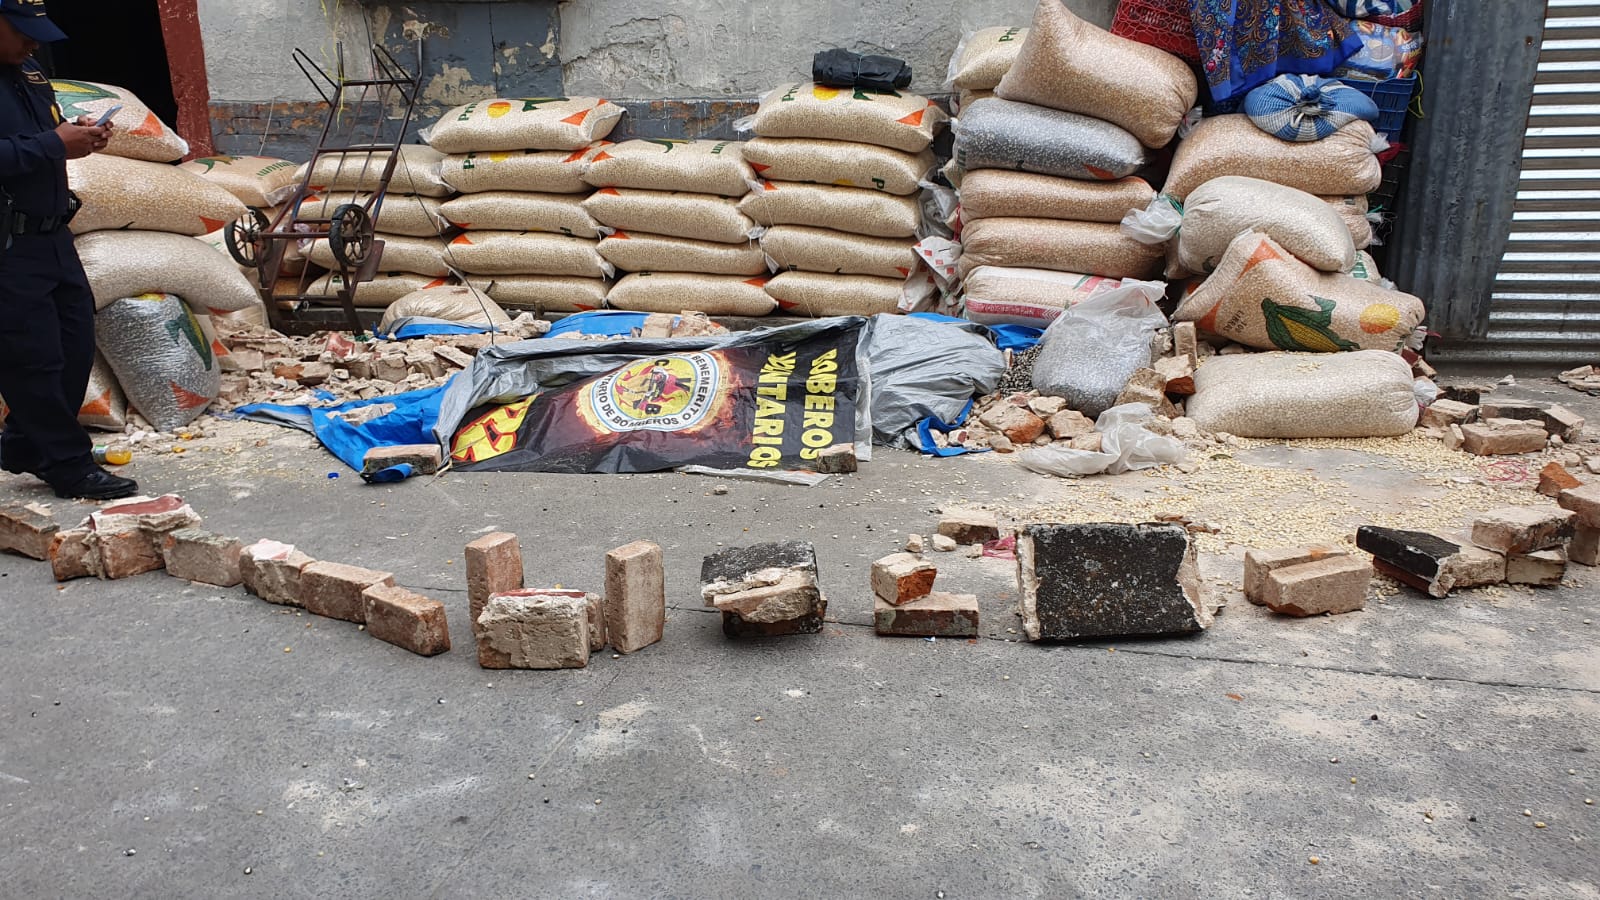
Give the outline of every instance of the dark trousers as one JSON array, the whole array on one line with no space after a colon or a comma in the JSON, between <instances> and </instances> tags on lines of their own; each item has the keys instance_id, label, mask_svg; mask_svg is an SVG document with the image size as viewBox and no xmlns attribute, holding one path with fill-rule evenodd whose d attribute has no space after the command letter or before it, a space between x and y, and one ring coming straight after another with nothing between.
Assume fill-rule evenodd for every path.
<instances>
[{"instance_id":1,"label":"dark trousers","mask_svg":"<svg viewBox=\"0 0 1600 900\"><path fill-rule=\"evenodd\" d=\"M67 228L53 234L16 236L10 249L0 250L0 396L10 409L0 436L0 459L7 468L36 471L54 487L70 487L93 469L91 440L77 419L84 400L95 353L93 296Z\"/></svg>"}]
</instances>

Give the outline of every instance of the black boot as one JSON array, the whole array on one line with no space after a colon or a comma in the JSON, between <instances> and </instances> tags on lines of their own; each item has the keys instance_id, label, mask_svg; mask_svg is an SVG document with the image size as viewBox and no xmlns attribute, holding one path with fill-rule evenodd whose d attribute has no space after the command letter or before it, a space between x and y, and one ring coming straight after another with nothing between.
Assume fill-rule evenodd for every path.
<instances>
[{"instance_id":1,"label":"black boot","mask_svg":"<svg viewBox=\"0 0 1600 900\"><path fill-rule=\"evenodd\" d=\"M138 493L138 485L136 481L111 474L97 467L78 481L68 486L58 486L54 488L58 497L76 499L99 500L110 500L128 497Z\"/></svg>"}]
</instances>

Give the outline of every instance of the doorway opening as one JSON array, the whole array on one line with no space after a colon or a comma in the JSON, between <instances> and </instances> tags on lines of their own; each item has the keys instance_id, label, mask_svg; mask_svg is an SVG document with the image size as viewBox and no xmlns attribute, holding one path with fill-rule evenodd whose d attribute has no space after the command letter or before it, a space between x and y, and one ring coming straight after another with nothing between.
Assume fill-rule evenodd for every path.
<instances>
[{"instance_id":1,"label":"doorway opening","mask_svg":"<svg viewBox=\"0 0 1600 900\"><path fill-rule=\"evenodd\" d=\"M169 127L178 128L178 109L157 0L135 0L118 4L114 14L108 13L104 0L50 0L49 17L67 34L69 39L41 50L39 55L51 77L98 82L130 90Z\"/></svg>"}]
</instances>

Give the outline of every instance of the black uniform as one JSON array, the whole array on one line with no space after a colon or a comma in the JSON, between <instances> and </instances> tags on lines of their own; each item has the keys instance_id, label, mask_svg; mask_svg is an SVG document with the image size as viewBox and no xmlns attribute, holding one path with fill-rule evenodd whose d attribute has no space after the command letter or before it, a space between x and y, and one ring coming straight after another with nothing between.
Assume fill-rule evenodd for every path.
<instances>
[{"instance_id":1,"label":"black uniform","mask_svg":"<svg viewBox=\"0 0 1600 900\"><path fill-rule=\"evenodd\" d=\"M0 229L0 279L0 396L9 407L5 430L0 433L0 461L8 471L35 471L58 490L73 485L94 470L91 441L76 419L84 399L95 351L93 297L66 223L69 201L64 144L53 130L63 121L50 82L32 60L19 67L0 67Z\"/></svg>"}]
</instances>

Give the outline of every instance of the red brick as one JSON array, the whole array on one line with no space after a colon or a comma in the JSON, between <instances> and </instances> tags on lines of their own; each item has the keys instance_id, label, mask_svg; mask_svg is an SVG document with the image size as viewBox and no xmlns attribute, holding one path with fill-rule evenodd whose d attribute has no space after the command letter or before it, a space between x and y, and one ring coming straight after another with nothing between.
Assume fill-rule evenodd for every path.
<instances>
[{"instance_id":1,"label":"red brick","mask_svg":"<svg viewBox=\"0 0 1600 900\"><path fill-rule=\"evenodd\" d=\"M491 669L553 669L586 667L591 651L588 630L588 600L584 591L521 589L497 594L489 599L480 618L477 646L480 667Z\"/></svg>"},{"instance_id":2,"label":"red brick","mask_svg":"<svg viewBox=\"0 0 1600 900\"><path fill-rule=\"evenodd\" d=\"M1262 595L1264 605L1276 613L1299 617L1352 612L1363 609L1372 574L1372 565L1367 560L1355 557L1339 556L1277 569L1269 573Z\"/></svg>"},{"instance_id":3,"label":"red brick","mask_svg":"<svg viewBox=\"0 0 1600 900\"><path fill-rule=\"evenodd\" d=\"M1558 497L1558 504L1564 509L1574 512L1581 523L1594 528L1600 528L1600 481L1563 490Z\"/></svg>"},{"instance_id":4,"label":"red brick","mask_svg":"<svg viewBox=\"0 0 1600 900\"><path fill-rule=\"evenodd\" d=\"M441 602L390 584L377 584L363 591L364 615L368 633L381 640L423 656L431 656L447 652L451 646L445 607Z\"/></svg>"},{"instance_id":5,"label":"red brick","mask_svg":"<svg viewBox=\"0 0 1600 900\"><path fill-rule=\"evenodd\" d=\"M1441 399L1424 409L1421 415L1420 424L1425 427L1447 428L1451 425L1464 425L1472 423L1478 415L1478 407L1452 400Z\"/></svg>"},{"instance_id":6,"label":"red brick","mask_svg":"<svg viewBox=\"0 0 1600 900\"><path fill-rule=\"evenodd\" d=\"M1005 401L982 415L978 421L993 431L1001 433L1016 444L1028 444L1041 435L1045 428L1045 421L1025 407L1017 406Z\"/></svg>"},{"instance_id":7,"label":"red brick","mask_svg":"<svg viewBox=\"0 0 1600 900\"><path fill-rule=\"evenodd\" d=\"M961 638L978 636L980 605L974 595L934 592L901 605L894 605L879 597L875 599L874 626L878 635Z\"/></svg>"},{"instance_id":8,"label":"red brick","mask_svg":"<svg viewBox=\"0 0 1600 900\"><path fill-rule=\"evenodd\" d=\"M877 597L893 605L901 605L928 595L931 591L937 575L937 569L933 564L916 555L905 553L896 553L878 560L872 564L870 574L871 587Z\"/></svg>"},{"instance_id":9,"label":"red brick","mask_svg":"<svg viewBox=\"0 0 1600 900\"><path fill-rule=\"evenodd\" d=\"M1577 516L1569 510L1535 507L1507 507L1483 513L1474 523L1471 534L1472 542L1483 548L1507 554L1528 553L1560 546L1571 538ZM1563 492L1563 498L1574 492Z\"/></svg>"},{"instance_id":10,"label":"red brick","mask_svg":"<svg viewBox=\"0 0 1600 900\"><path fill-rule=\"evenodd\" d=\"M312 558L290 545L268 540L264 540L244 549L241 555L241 577L248 592L268 602L298 607L303 605L301 598L301 578L304 568L314 562Z\"/></svg>"},{"instance_id":11,"label":"red brick","mask_svg":"<svg viewBox=\"0 0 1600 900\"><path fill-rule=\"evenodd\" d=\"M613 648L620 653L630 653L662 640L666 613L663 552L661 546L649 541L638 541L610 551L605 557L605 621L607 636Z\"/></svg>"},{"instance_id":12,"label":"red brick","mask_svg":"<svg viewBox=\"0 0 1600 900\"><path fill-rule=\"evenodd\" d=\"M24 506L7 506L0 509L0 551L8 551L42 561L49 558L50 545L59 529L53 518Z\"/></svg>"},{"instance_id":13,"label":"red brick","mask_svg":"<svg viewBox=\"0 0 1600 900\"><path fill-rule=\"evenodd\" d=\"M1493 420L1486 423L1469 424L1460 426L1464 439L1463 448L1466 452L1481 456L1498 455L1511 455L1538 452L1545 448L1548 436L1542 424L1534 422L1519 422L1508 420Z\"/></svg>"},{"instance_id":14,"label":"red brick","mask_svg":"<svg viewBox=\"0 0 1600 900\"><path fill-rule=\"evenodd\" d=\"M364 622L365 610L364 592L375 585L392 586L394 582L392 574L338 563L324 562L312 562L301 570L301 603L307 611L330 618L353 622Z\"/></svg>"},{"instance_id":15,"label":"red brick","mask_svg":"<svg viewBox=\"0 0 1600 900\"><path fill-rule=\"evenodd\" d=\"M162 569L165 563L154 536L138 528L127 529L109 532L95 532L92 541L97 557L96 574L103 579L116 580Z\"/></svg>"},{"instance_id":16,"label":"red brick","mask_svg":"<svg viewBox=\"0 0 1600 900\"><path fill-rule=\"evenodd\" d=\"M373 448L366 453L363 459L363 474L370 474L402 463L411 464L416 475L431 475L437 473L442 464L442 454L438 445L427 444L378 447Z\"/></svg>"},{"instance_id":17,"label":"red brick","mask_svg":"<svg viewBox=\"0 0 1600 900\"><path fill-rule=\"evenodd\" d=\"M1514 554L1507 556L1506 583L1548 587L1559 586L1564 578L1568 557L1566 549L1560 547L1526 554Z\"/></svg>"},{"instance_id":18,"label":"red brick","mask_svg":"<svg viewBox=\"0 0 1600 900\"><path fill-rule=\"evenodd\" d=\"M599 652L606 646L608 636L606 625L604 600L601 595L593 593L585 593L586 615L590 649L591 653Z\"/></svg>"},{"instance_id":19,"label":"red brick","mask_svg":"<svg viewBox=\"0 0 1600 900\"><path fill-rule=\"evenodd\" d=\"M1541 470L1537 489L1539 494L1549 497L1556 498L1565 490L1581 487L1584 483L1559 463L1552 461Z\"/></svg>"},{"instance_id":20,"label":"red brick","mask_svg":"<svg viewBox=\"0 0 1600 900\"><path fill-rule=\"evenodd\" d=\"M1568 547L1569 561L1591 567L1600 566L1600 528L1579 523L1575 530L1574 536Z\"/></svg>"},{"instance_id":21,"label":"red brick","mask_svg":"<svg viewBox=\"0 0 1600 900\"><path fill-rule=\"evenodd\" d=\"M937 533L952 538L960 544L976 544L999 539L1001 531L995 514L983 512L957 512L945 514L938 525Z\"/></svg>"},{"instance_id":22,"label":"red brick","mask_svg":"<svg viewBox=\"0 0 1600 900\"><path fill-rule=\"evenodd\" d=\"M242 582L241 563L242 546L237 539L218 535L196 528L185 528L164 535L162 550L164 564L169 575L193 582L223 587L237 586Z\"/></svg>"},{"instance_id":23,"label":"red brick","mask_svg":"<svg viewBox=\"0 0 1600 900\"><path fill-rule=\"evenodd\" d=\"M1284 548L1264 550L1250 550L1245 553L1243 588L1247 600L1255 605L1265 605L1263 594L1266 588L1268 575L1274 570L1327 558L1347 556L1347 552L1338 548L1321 546L1309 548Z\"/></svg>"},{"instance_id":24,"label":"red brick","mask_svg":"<svg viewBox=\"0 0 1600 900\"><path fill-rule=\"evenodd\" d=\"M94 547L92 533L85 528L66 531L60 531L55 534L47 553L55 579L59 582L94 576L99 557Z\"/></svg>"},{"instance_id":25,"label":"red brick","mask_svg":"<svg viewBox=\"0 0 1600 900\"><path fill-rule=\"evenodd\" d=\"M524 586L524 570L517 537L511 533L497 532L483 536L466 545L464 556L469 596L469 616L475 637L480 635L477 622L491 595L514 591Z\"/></svg>"},{"instance_id":26,"label":"red brick","mask_svg":"<svg viewBox=\"0 0 1600 900\"><path fill-rule=\"evenodd\" d=\"M816 459L815 469L818 473L831 474L841 474L857 472L859 467L854 444L837 444L821 450Z\"/></svg>"}]
</instances>

